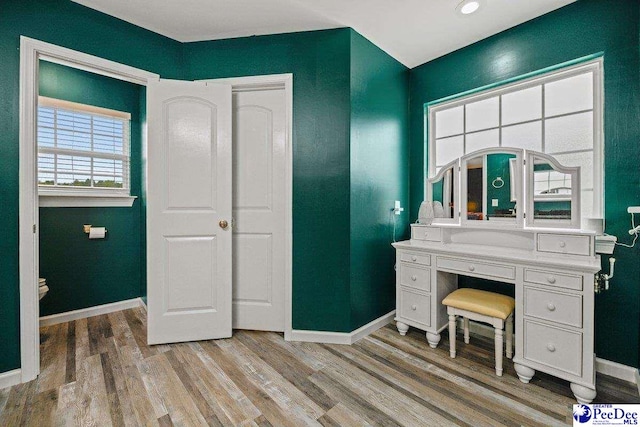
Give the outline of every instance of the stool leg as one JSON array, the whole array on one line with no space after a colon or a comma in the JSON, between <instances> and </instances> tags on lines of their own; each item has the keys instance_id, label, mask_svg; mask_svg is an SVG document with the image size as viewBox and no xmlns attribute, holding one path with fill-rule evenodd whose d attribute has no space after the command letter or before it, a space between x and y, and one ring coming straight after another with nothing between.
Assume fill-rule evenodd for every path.
<instances>
[{"instance_id":1,"label":"stool leg","mask_svg":"<svg viewBox=\"0 0 640 427\"><path fill-rule=\"evenodd\" d=\"M463 318L464 334L464 342L467 344L469 344L469 319L465 317Z\"/></svg>"},{"instance_id":2,"label":"stool leg","mask_svg":"<svg viewBox=\"0 0 640 427\"><path fill-rule=\"evenodd\" d=\"M513 356L513 313L506 319L506 357L510 360Z\"/></svg>"},{"instance_id":3,"label":"stool leg","mask_svg":"<svg viewBox=\"0 0 640 427\"><path fill-rule=\"evenodd\" d=\"M450 357L455 359L456 355L456 315L450 314L449 315L449 330L450 352Z\"/></svg>"},{"instance_id":4,"label":"stool leg","mask_svg":"<svg viewBox=\"0 0 640 427\"><path fill-rule=\"evenodd\" d=\"M495 360L496 364L495 368L497 376L502 376L503 372L502 362L503 356L503 329L495 327Z\"/></svg>"}]
</instances>

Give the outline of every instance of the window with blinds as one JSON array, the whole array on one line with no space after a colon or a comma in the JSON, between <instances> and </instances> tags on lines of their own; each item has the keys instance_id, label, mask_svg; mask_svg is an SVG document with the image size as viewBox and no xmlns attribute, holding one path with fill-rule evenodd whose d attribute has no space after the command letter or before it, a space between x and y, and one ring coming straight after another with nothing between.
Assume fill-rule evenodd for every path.
<instances>
[{"instance_id":1,"label":"window with blinds","mask_svg":"<svg viewBox=\"0 0 640 427\"><path fill-rule=\"evenodd\" d=\"M38 182L41 191L51 190L76 192L84 190L92 193L103 192L124 193L129 194L130 182L130 114L128 113L43 97L39 97L37 116Z\"/></svg>"},{"instance_id":2,"label":"window with blinds","mask_svg":"<svg viewBox=\"0 0 640 427\"><path fill-rule=\"evenodd\" d=\"M484 148L497 147L514 147L538 151L552 155L564 166L581 166L581 210L583 217L602 217L603 180L602 137L602 60L598 59L557 70L524 80L430 106L428 110L428 154L429 176L433 176L447 163L461 156ZM553 180L554 176L550 173L546 180Z\"/></svg>"}]
</instances>

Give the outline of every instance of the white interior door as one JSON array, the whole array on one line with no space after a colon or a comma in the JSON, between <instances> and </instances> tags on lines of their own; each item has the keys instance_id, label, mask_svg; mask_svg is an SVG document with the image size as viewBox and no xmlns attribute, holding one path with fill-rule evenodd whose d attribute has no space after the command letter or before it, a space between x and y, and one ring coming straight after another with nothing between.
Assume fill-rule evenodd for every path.
<instances>
[{"instance_id":1,"label":"white interior door","mask_svg":"<svg viewBox=\"0 0 640 427\"><path fill-rule=\"evenodd\" d=\"M285 196L287 123L285 89L265 89L243 89L233 94L233 213L234 220L233 235L233 327L239 329L285 331L285 239L286 203Z\"/></svg>"},{"instance_id":2,"label":"white interior door","mask_svg":"<svg viewBox=\"0 0 640 427\"><path fill-rule=\"evenodd\" d=\"M230 227L224 227L223 221L231 221L232 174L231 129L231 86L179 81L161 80L147 86L148 143L147 204L148 308L148 343L152 344L231 337L232 235Z\"/></svg>"}]
</instances>

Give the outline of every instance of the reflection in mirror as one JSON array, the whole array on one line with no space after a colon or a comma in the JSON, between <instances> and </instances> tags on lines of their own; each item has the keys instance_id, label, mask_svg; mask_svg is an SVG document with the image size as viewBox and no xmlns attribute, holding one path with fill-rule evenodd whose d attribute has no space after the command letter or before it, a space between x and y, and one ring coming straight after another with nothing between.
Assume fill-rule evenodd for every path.
<instances>
[{"instance_id":1,"label":"reflection in mirror","mask_svg":"<svg viewBox=\"0 0 640 427\"><path fill-rule=\"evenodd\" d=\"M572 186L572 174L563 172L558 170L547 160L539 157L534 157L533 189L534 207L534 219L546 219L567 220L571 220Z\"/></svg>"},{"instance_id":2,"label":"reflection in mirror","mask_svg":"<svg viewBox=\"0 0 640 427\"><path fill-rule=\"evenodd\" d=\"M493 153L486 156L486 178L487 182L486 207L486 211L487 219L496 218L516 218L516 187L518 184L516 169L515 168L516 155L509 153Z\"/></svg>"},{"instance_id":3,"label":"reflection in mirror","mask_svg":"<svg viewBox=\"0 0 640 427\"><path fill-rule=\"evenodd\" d=\"M450 219L454 217L454 202L455 198L454 191L454 167L450 167L443 172L442 173L440 179L431 183L434 218L443 218Z\"/></svg>"},{"instance_id":4,"label":"reflection in mirror","mask_svg":"<svg viewBox=\"0 0 640 427\"><path fill-rule=\"evenodd\" d=\"M484 196L483 191L483 176L484 156L479 156L466 161L467 173L467 220L484 220L483 205Z\"/></svg>"}]
</instances>

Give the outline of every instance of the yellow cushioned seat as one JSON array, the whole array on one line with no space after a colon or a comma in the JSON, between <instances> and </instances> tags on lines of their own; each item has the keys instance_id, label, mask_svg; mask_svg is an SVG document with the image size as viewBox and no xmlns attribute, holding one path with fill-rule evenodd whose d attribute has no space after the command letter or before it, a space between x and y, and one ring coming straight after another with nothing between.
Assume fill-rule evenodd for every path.
<instances>
[{"instance_id":1,"label":"yellow cushioned seat","mask_svg":"<svg viewBox=\"0 0 640 427\"><path fill-rule=\"evenodd\" d=\"M467 288L462 288L451 293L441 302L445 305L461 309L504 320L513 312L515 306L515 302L514 298L508 296L480 290Z\"/></svg>"}]
</instances>

